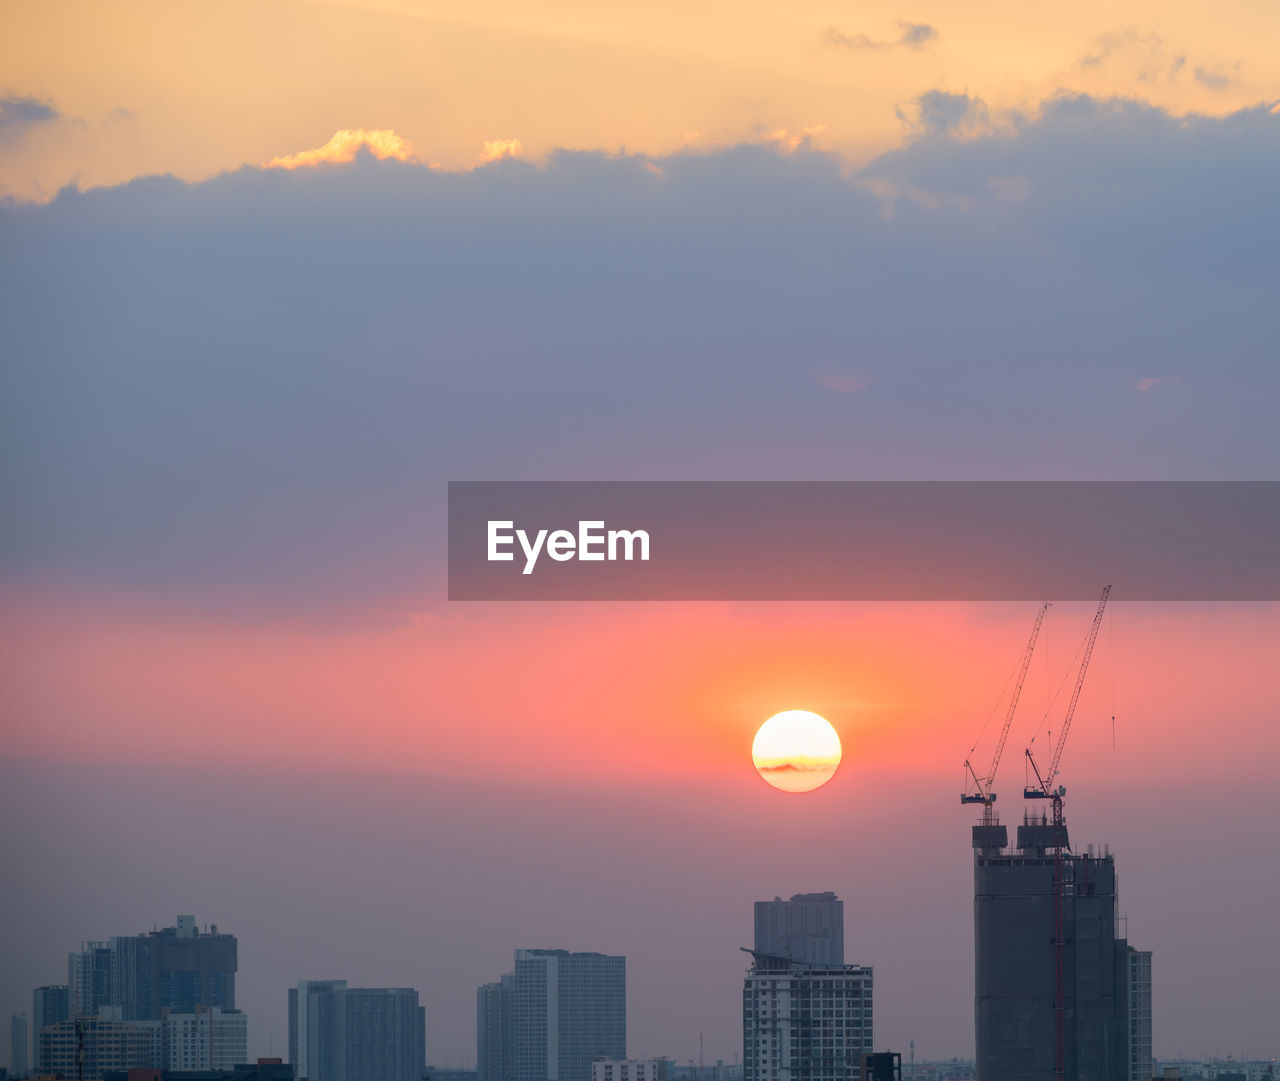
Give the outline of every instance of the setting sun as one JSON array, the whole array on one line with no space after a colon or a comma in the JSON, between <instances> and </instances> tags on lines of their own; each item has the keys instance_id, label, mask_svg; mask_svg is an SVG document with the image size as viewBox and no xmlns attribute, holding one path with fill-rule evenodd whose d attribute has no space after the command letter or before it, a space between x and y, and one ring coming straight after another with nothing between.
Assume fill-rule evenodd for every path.
<instances>
[{"instance_id":1,"label":"setting sun","mask_svg":"<svg viewBox=\"0 0 1280 1081\"><path fill-rule=\"evenodd\" d=\"M753 763L763 778L773 787L790 792L807 792L822 786L833 776L841 761L842 751L839 737L828 721L813 712L802 710L789 710L777 714L767 720L756 733L752 748Z\"/></svg>"}]
</instances>

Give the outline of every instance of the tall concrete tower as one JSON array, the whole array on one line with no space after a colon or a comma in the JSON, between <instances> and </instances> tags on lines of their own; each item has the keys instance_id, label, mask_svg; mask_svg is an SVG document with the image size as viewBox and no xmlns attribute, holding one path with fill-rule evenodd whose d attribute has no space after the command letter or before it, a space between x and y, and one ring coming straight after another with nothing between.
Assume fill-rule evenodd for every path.
<instances>
[{"instance_id":1,"label":"tall concrete tower","mask_svg":"<svg viewBox=\"0 0 1280 1081\"><path fill-rule=\"evenodd\" d=\"M754 908L754 948L757 953L787 958L801 963L837 967L844 964L843 904L834 892L795 894L788 900L756 901Z\"/></svg>"},{"instance_id":2,"label":"tall concrete tower","mask_svg":"<svg viewBox=\"0 0 1280 1081\"><path fill-rule=\"evenodd\" d=\"M984 1081L1023 1081L1028 1078L1062 1081L1129 1081L1131 1059L1129 1009L1130 964L1127 940L1117 937L1116 863L1110 852L1072 854L1065 824L1056 827L1048 817L1028 816L1017 830L1017 849L1007 851L1007 828L997 823L973 827L975 863L975 1019L978 1076Z\"/></svg>"}]
</instances>

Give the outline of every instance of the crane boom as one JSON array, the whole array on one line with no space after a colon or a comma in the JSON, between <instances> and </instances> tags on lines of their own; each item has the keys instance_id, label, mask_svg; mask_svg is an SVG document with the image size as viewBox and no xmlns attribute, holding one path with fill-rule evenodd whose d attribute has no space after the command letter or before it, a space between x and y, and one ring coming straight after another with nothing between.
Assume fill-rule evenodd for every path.
<instances>
[{"instance_id":1,"label":"crane boom","mask_svg":"<svg viewBox=\"0 0 1280 1081\"><path fill-rule=\"evenodd\" d=\"M1011 699L986 779L979 778L970 762L966 761L965 768L974 779L976 790L974 794L961 795L961 803L983 803L989 807L996 798L992 791L1000 760L1005 747L1041 627L1050 603L1046 601L1037 613L1032 631L1023 655Z\"/></svg>"},{"instance_id":2,"label":"crane boom","mask_svg":"<svg viewBox=\"0 0 1280 1081\"><path fill-rule=\"evenodd\" d=\"M1029 747L1025 752L1040 785L1039 790L1029 787L1024 790L1024 798L1053 798L1052 784L1057 775L1065 743L1082 689L1105 609L1108 601L1111 585L1106 585L1103 590L1084 649L1077 678L1062 725L1059 737L1046 773L1042 775L1036 766Z\"/></svg>"}]
</instances>

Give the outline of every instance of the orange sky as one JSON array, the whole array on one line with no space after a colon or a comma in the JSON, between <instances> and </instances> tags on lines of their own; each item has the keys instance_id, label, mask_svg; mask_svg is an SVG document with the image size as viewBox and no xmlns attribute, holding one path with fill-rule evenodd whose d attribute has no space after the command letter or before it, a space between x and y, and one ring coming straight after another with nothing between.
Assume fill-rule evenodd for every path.
<instances>
[{"instance_id":1,"label":"orange sky","mask_svg":"<svg viewBox=\"0 0 1280 1081\"><path fill-rule=\"evenodd\" d=\"M708 779L751 771L750 744L758 724L781 708L810 708L833 721L845 749L837 786L873 771L914 772L962 790L962 763L1020 654L1034 611L1033 605L454 605L398 625L318 630L179 614L120 600L55 602L11 593L3 624L5 667L12 674L10 751L24 757L138 761L200 754L202 761L329 769L340 767L497 778L534 777L572 785L606 777L637 783L649 777ZM1262 722L1274 711L1273 689L1260 676L1278 651L1275 606L1127 605L1118 601L1109 610L1063 768L1096 783L1166 772L1171 778L1266 775L1266 755L1280 752L1276 737ZM1086 630L1091 606L1062 604L1050 611L1001 774L1010 795L1023 782L1022 750ZM974 757L986 763L994 726ZM1117 714L1117 750L1112 751L1109 719Z\"/></svg>"},{"instance_id":2,"label":"orange sky","mask_svg":"<svg viewBox=\"0 0 1280 1081\"><path fill-rule=\"evenodd\" d=\"M8 134L0 146L0 193L39 200L73 179L88 187L164 171L190 179L319 147L342 129L394 130L426 161L460 169L482 158L486 141L519 140L522 154L536 159L556 147L626 149L656 154L741 141L788 140L808 130L813 143L859 162L902 141L911 119L913 98L930 89L964 92L984 98L996 124L1012 109L1030 110L1059 90L1139 97L1172 110L1220 114L1280 95L1280 8L1263 0L1230 0L1213 6L1140 2L1039 5L987 0L962 6L929 0L908 7L878 1L853 7L824 0L787 4L627 2L602 5L584 0L466 4L444 0L378 0L325 3L245 0L176 4L6 3L0 47L1 94L48 103L59 118ZM921 40L907 38L910 26L931 28Z\"/></svg>"}]
</instances>

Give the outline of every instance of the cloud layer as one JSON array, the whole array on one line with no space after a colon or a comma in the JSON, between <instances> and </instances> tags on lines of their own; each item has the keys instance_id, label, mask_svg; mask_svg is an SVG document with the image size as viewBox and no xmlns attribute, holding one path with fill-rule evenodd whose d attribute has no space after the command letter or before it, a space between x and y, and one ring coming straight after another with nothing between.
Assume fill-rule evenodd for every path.
<instances>
[{"instance_id":1,"label":"cloud layer","mask_svg":"<svg viewBox=\"0 0 1280 1081\"><path fill-rule=\"evenodd\" d=\"M438 590L444 482L451 478L1267 477L1280 468L1274 425L1277 268L1280 115L1265 105L1221 119L1178 117L1130 101L1058 98L1033 117L990 118L976 98L935 93L919 98L916 138L852 176L834 158L805 148L741 147L661 158L562 151L540 166L508 158L463 174L367 156L320 171L245 168L196 185L161 177L0 210L0 310L9 349L0 384L0 491L10 520L0 558L5 577L80 577L109 587L251 596L254 603L296 608Z\"/></svg>"}]
</instances>

